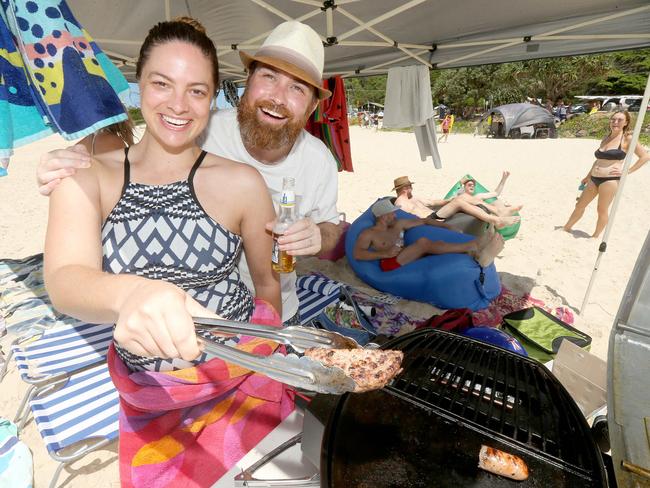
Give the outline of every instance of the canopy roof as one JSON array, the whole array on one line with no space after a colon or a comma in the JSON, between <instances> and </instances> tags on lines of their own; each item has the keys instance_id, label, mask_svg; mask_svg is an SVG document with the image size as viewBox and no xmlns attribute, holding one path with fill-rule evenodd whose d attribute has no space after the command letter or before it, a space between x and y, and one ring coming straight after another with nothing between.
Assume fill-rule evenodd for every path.
<instances>
[{"instance_id":1,"label":"canopy roof","mask_svg":"<svg viewBox=\"0 0 650 488\"><path fill-rule=\"evenodd\" d=\"M508 135L511 129L523 127L535 124L541 124L554 125L554 116L547 110L540 106L527 103L514 103L496 107L490 110L490 113L497 113L502 115L504 119L504 133Z\"/></svg>"},{"instance_id":2,"label":"canopy roof","mask_svg":"<svg viewBox=\"0 0 650 488\"><path fill-rule=\"evenodd\" d=\"M445 0L413 0L401 2L389 0L143 0L69 0L69 5L79 21L116 63L131 82L135 79L134 65L141 44L149 28L156 22L182 15L190 15L200 20L217 46L223 79L244 80L244 71L236 50L255 51L273 27L286 20L297 19L313 27L321 36L326 46L325 75L338 74L349 76L385 73L389 67L422 63L433 68L447 68L539 58L637 48L650 46L650 5L647 0L467 0L452 2Z\"/></svg>"}]
</instances>

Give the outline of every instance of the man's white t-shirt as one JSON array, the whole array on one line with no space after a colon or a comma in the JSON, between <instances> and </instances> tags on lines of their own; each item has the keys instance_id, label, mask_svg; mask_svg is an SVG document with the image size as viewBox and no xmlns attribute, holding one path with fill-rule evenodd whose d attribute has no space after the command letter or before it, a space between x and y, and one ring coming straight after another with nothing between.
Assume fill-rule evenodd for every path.
<instances>
[{"instance_id":1,"label":"man's white t-shirt","mask_svg":"<svg viewBox=\"0 0 650 488\"><path fill-rule=\"evenodd\" d=\"M339 214L336 207L337 193L337 164L330 151L323 142L303 130L294 145L291 151L284 160L274 164L263 164L253 158L245 148L240 134L236 109L222 109L213 114L203 135L203 149L211 153L236 161L240 161L256 168L264 178L277 212L282 189L283 177L290 176L295 179L295 187L298 218L309 217L316 223L326 222L337 223ZM286 321L298 312L298 299L296 293L296 273L281 274L282 312L282 320ZM239 267L244 283L254 292L253 284L244 254Z\"/></svg>"}]
</instances>

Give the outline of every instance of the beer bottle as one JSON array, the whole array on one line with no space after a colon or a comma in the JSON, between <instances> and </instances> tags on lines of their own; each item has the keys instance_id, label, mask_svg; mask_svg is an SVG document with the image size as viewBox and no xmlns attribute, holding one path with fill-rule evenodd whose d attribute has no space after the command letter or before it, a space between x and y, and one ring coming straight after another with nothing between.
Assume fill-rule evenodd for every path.
<instances>
[{"instance_id":1,"label":"beer bottle","mask_svg":"<svg viewBox=\"0 0 650 488\"><path fill-rule=\"evenodd\" d=\"M279 273L289 273L293 271L295 266L295 256L290 255L285 251L281 251L279 248L278 238L283 235L288 228L296 221L295 196L295 192L294 188L295 182L294 178L290 177L283 177L283 186L278 217L272 231L273 240L272 261L272 266L273 270Z\"/></svg>"}]
</instances>

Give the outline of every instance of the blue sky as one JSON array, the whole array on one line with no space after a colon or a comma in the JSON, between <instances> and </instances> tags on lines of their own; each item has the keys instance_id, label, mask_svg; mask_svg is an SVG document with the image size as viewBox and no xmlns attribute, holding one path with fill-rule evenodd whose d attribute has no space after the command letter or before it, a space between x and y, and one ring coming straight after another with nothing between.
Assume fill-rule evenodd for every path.
<instances>
[{"instance_id":1,"label":"blue sky","mask_svg":"<svg viewBox=\"0 0 650 488\"><path fill-rule=\"evenodd\" d=\"M139 86L135 83L129 83L130 88L130 92L124 101L127 107L140 107L139 94ZM217 98L217 108L230 108L231 106L225 99L222 91L221 90ZM241 97L244 88L239 88L238 92Z\"/></svg>"}]
</instances>

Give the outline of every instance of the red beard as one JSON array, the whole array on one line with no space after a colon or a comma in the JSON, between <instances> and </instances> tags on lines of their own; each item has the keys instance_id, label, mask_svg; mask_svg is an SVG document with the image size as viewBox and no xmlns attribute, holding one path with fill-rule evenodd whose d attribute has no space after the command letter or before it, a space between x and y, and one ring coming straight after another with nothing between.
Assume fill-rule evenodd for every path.
<instances>
[{"instance_id":1,"label":"red beard","mask_svg":"<svg viewBox=\"0 0 650 488\"><path fill-rule=\"evenodd\" d=\"M302 118L297 118L283 105L278 105L268 101L260 100L251 106L245 94L242 98L238 107L237 117L243 142L247 146L270 150L275 150L287 147L292 147L306 123L308 115L304 114ZM261 122L257 117L257 109L269 110L289 119L286 123L279 127Z\"/></svg>"}]
</instances>

